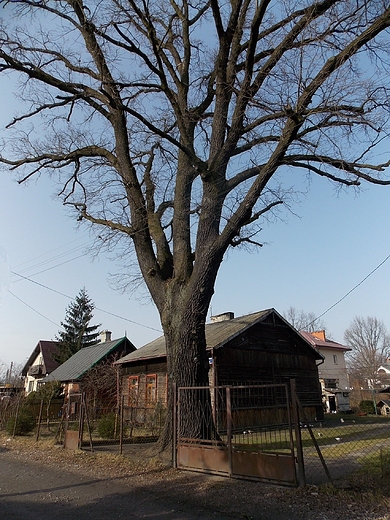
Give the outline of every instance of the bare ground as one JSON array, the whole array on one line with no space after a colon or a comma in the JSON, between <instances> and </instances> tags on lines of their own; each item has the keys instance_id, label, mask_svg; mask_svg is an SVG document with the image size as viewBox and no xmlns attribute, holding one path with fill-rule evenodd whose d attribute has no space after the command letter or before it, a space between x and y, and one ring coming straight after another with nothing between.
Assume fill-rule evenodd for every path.
<instances>
[{"instance_id":1,"label":"bare ground","mask_svg":"<svg viewBox=\"0 0 390 520\"><path fill-rule=\"evenodd\" d=\"M149 445L126 447L124 455L98 451L73 451L54 446L52 441L36 441L32 438L0 436L0 463L1 457L21 462L27 462L50 468L60 469L71 482L72 475L82 476L109 482L118 487L118 491L145 494L150 490L150 496L169 506L174 503L177 511L188 512L182 518L227 518L265 520L390 520L389 505L390 483L382 479L379 483L373 479L355 480L341 483L340 487L328 486L309 486L303 489L294 489L247 481L230 479L176 470L170 467L169 454L158 455ZM196 516L191 516L191 511L197 511Z\"/></svg>"}]
</instances>

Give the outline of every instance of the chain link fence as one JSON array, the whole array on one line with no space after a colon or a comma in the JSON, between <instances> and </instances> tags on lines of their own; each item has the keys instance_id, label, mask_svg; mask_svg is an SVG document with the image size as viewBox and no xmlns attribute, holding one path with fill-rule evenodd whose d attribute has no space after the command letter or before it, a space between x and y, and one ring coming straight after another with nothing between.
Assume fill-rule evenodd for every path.
<instances>
[{"instance_id":1,"label":"chain link fence","mask_svg":"<svg viewBox=\"0 0 390 520\"><path fill-rule=\"evenodd\" d=\"M352 414L326 414L324 420L308 422L301 416L301 432L303 456L307 483L317 485L329 481L345 481L367 477L374 478L382 478L390 475L390 420L388 416Z\"/></svg>"},{"instance_id":2,"label":"chain link fence","mask_svg":"<svg viewBox=\"0 0 390 520\"><path fill-rule=\"evenodd\" d=\"M10 436L27 435L39 441L49 439L64 445L66 431L74 431L77 438L77 447L107 449L121 454L127 443L155 442L161 433L166 417L166 409L163 403L156 402L141 406L128 395L122 395L115 403L76 394L64 405L62 400L33 400L21 396L5 397L0 400L0 429ZM299 421L300 441L294 436L294 452L302 451L306 483L316 485L343 480L386 477L390 475L390 416L361 412L346 414L326 414L323 420L308 420L303 412L299 409ZM255 402L264 398L251 391L240 404L238 397L234 396L232 442L242 448L261 451L283 452L290 446L291 438L289 430L283 426L285 419L281 416L273 425L265 414L260 425L259 416L253 413ZM221 408L219 415L212 417L219 429L223 423L225 411ZM228 432L221 429L220 438L226 441ZM248 404L248 410L243 410L242 404ZM212 394L211 400L219 398Z\"/></svg>"},{"instance_id":3,"label":"chain link fence","mask_svg":"<svg viewBox=\"0 0 390 520\"><path fill-rule=\"evenodd\" d=\"M200 435L181 434L187 430L185 412L182 416L180 392L191 392L190 388L179 389L179 414L177 422L178 449L184 448L185 465L196 470L209 472L213 462L217 460L212 472L229 474L235 474L234 457L237 452L250 452L254 455L283 455L289 452L293 444L299 483L314 485L333 483L352 484L369 479L381 479L390 476L390 415L381 415L360 410L353 413L329 413L319 420L302 407L296 397L296 410L294 414L294 397L290 402L290 408L286 407L282 387L270 386L261 387L233 387L229 389L230 399L229 411L225 405L227 388L209 388L213 414L207 412L209 404L201 415L209 419ZM231 455L227 458L218 458L216 454L226 448ZM282 472L276 468L274 475L282 481ZM215 453L205 450L204 446L215 446ZM249 472L253 463L247 458ZM205 397L201 402L208 403ZM223 465L230 462L230 467Z\"/></svg>"}]
</instances>

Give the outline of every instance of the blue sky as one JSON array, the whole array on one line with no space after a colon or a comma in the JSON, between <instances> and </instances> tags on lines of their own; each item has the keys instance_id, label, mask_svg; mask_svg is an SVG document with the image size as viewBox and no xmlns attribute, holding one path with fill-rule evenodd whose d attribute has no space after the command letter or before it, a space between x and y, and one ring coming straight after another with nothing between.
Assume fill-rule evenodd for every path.
<instances>
[{"instance_id":1,"label":"blue sky","mask_svg":"<svg viewBox=\"0 0 390 520\"><path fill-rule=\"evenodd\" d=\"M84 285L97 308L93 322L102 324L101 328L111 330L114 338L126 335L138 348L161 334L158 316L153 304L114 291L108 284L109 272L115 272L115 267L105 256L94 260L85 253L85 247L91 242L86 230L78 230L76 222L68 217L59 199L54 198L55 187L46 177L32 182L27 186L19 186L8 172L2 171L0 175L0 335L0 373L2 364L23 364L40 339L54 339L69 303ZM283 213L284 221L264 226L260 239L267 245L255 252L231 251L224 261L219 274L210 312L214 314L232 310L236 316L272 307L283 314L290 307L321 315L349 292L390 255L389 231L390 227L390 187L366 186L358 196L351 190L337 193L332 185L324 179L313 179L309 192L293 210L296 215ZM390 330L389 292L390 258L350 294L322 317L328 332L336 341L343 342L344 331L356 315L378 317ZM0 89L2 96L2 109L0 113L0 138L5 136L4 127L11 120L17 104L12 92L12 84L0 76ZM295 172L297 189L301 189L304 173ZM12 272L21 274L31 280L21 279Z\"/></svg>"},{"instance_id":2,"label":"blue sky","mask_svg":"<svg viewBox=\"0 0 390 520\"><path fill-rule=\"evenodd\" d=\"M159 320L154 306L113 290L107 282L109 273L115 270L111 262L103 257L94 260L83 254L84 246L90 242L89 234L77 229L76 222L69 219L59 200L53 200L54 189L49 180L42 179L27 186L19 186L4 171L1 175L1 196L0 269L3 285L0 304L0 363L23 364L40 339L54 339L70 300L58 292L74 298L82 287L86 287L97 308L124 318L119 318L96 309L94 322L112 331L114 337L128 336L138 348L161 334ZM211 310L213 314L232 310L236 316L271 307L283 314L290 306L320 315L358 284L390 254L389 236L390 222L389 208L390 187L371 187L357 197L352 192L335 195L332 185L319 179L314 182L306 199L294 209L299 216L287 216L288 220L263 227L262 238L267 244L256 252L232 251L224 261L218 278ZM390 328L389 311L390 259L340 303L323 316L327 329L335 340L342 342L344 332L355 315L378 317ZM37 283L14 276L10 271L21 274Z\"/></svg>"}]
</instances>

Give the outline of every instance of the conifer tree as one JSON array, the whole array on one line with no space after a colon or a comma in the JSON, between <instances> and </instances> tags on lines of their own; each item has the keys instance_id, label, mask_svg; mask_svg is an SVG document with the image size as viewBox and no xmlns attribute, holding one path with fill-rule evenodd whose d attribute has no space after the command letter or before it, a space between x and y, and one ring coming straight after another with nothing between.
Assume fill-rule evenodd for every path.
<instances>
[{"instance_id":1,"label":"conifer tree","mask_svg":"<svg viewBox=\"0 0 390 520\"><path fill-rule=\"evenodd\" d=\"M288 215L313 176L329 180L338 188L357 190L364 183L389 186L389 52L390 6L388 0L221 1L157 0L111 0L88 2L81 0L0 0L0 76L11 79L9 86L18 97L17 112L0 134L0 164L16 174L21 185L37 177L54 177L61 202L74 210L74 218L96 231L96 252L105 249L122 263L123 273L118 274L119 288L132 290L141 276L158 311L166 341L168 381L184 387L209 384L209 368L205 324L220 267L231 248L262 246L264 221ZM195 393L181 411L186 418L185 437L213 436L212 419L204 415L205 406ZM172 415L174 394L170 385L168 395L170 405L160 446L168 446L172 439Z\"/></svg>"},{"instance_id":2,"label":"conifer tree","mask_svg":"<svg viewBox=\"0 0 390 520\"><path fill-rule=\"evenodd\" d=\"M94 304L88 295L86 289L82 288L73 302L71 302L66 311L65 321L61 323L62 329L55 338L60 344L58 354L53 358L60 363L64 362L82 348L94 345L98 343L98 338L99 334L97 331L100 325L89 325L93 317Z\"/></svg>"}]
</instances>

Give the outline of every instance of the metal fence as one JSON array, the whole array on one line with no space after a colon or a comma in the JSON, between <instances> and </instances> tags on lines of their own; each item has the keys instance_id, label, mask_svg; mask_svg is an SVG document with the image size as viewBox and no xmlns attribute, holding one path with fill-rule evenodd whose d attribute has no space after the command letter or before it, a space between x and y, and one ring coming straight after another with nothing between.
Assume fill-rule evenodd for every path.
<instances>
[{"instance_id":1,"label":"metal fence","mask_svg":"<svg viewBox=\"0 0 390 520\"><path fill-rule=\"evenodd\" d=\"M343 480L348 481L367 478L379 478L390 475L390 417L363 413L325 414L324 419L308 418L293 389L287 394L282 385L240 387L197 389L184 388L178 390L177 440L178 466L195 470L234 475L236 471L234 465L235 452L247 452L261 454L283 455L294 452L298 483L316 485ZM198 415L202 417L203 431L192 435L190 427L186 423L186 400L193 406L196 400L205 405ZM267 468L265 472L261 471L256 475L261 479L282 482L285 476L275 461L274 473ZM256 477L252 472L253 461L249 461L249 477ZM284 483L293 484L294 480L289 473ZM271 459L264 459L256 465L272 463ZM199 399L201 392L209 392L209 397L204 396ZM207 450L203 446L213 446L215 451ZM187 392L193 393L191 398L184 397ZM227 449L227 457L220 452Z\"/></svg>"},{"instance_id":2,"label":"metal fence","mask_svg":"<svg viewBox=\"0 0 390 520\"><path fill-rule=\"evenodd\" d=\"M307 484L321 484L328 481L350 480L368 477L381 478L390 475L390 421L389 417L374 415L344 414L326 414L324 420L309 422L305 422L302 418L301 429L302 445L306 479ZM324 463L321 462L320 453Z\"/></svg>"},{"instance_id":3,"label":"metal fence","mask_svg":"<svg viewBox=\"0 0 390 520\"><path fill-rule=\"evenodd\" d=\"M118 452L122 453L124 444L153 442L157 440L164 424L166 411L159 403L152 407L129 406L125 404L125 398L121 398L117 406L108 407L98 406L91 407L91 403L86 398L85 394L72 394L67 401L63 409L63 418L57 442L63 442L65 447L76 448L87 448L94 449L98 447L107 448L117 447Z\"/></svg>"},{"instance_id":4,"label":"metal fence","mask_svg":"<svg viewBox=\"0 0 390 520\"><path fill-rule=\"evenodd\" d=\"M290 452L293 448L295 462L301 453L306 484L321 484L331 481L390 476L390 417L363 413L339 414L326 414L323 420L308 419L301 408L297 409L298 419L294 418L291 409L282 405L285 398L280 386L272 390L249 388L242 390L233 387L230 391L231 423L227 423L226 389L207 388L209 395L205 401L198 391L197 400L207 402L206 409L198 412L204 414L200 423L208 432L189 431L186 424L185 405L178 405L179 415L175 416L178 423L176 430L182 439L201 438L207 439L208 444L230 444L238 451L281 454ZM19 396L0 400L0 429L10 435L29 435L37 440L48 439L64 444L66 431L74 431L77 440L76 447L107 449L126 453L126 444L155 441L160 434L166 417L166 409L160 402L150 406L134 406L122 397L117 405L107 409L95 402L95 406L75 396L74 401L63 406L61 401L30 401Z\"/></svg>"},{"instance_id":5,"label":"metal fence","mask_svg":"<svg viewBox=\"0 0 390 520\"><path fill-rule=\"evenodd\" d=\"M125 400L121 399L118 406L109 406L103 402L92 402L83 394L72 394L65 404L63 399L50 401L29 399L20 395L0 400L0 430L7 432L11 436L23 435L33 437L38 441L51 439L58 444L62 444L67 447L78 448L82 447L92 449L98 446L115 447L118 452L122 452L122 445L128 443L135 443L157 441L164 423L167 410L159 402L151 407L136 407L125 405Z\"/></svg>"},{"instance_id":6,"label":"metal fence","mask_svg":"<svg viewBox=\"0 0 390 520\"><path fill-rule=\"evenodd\" d=\"M63 399L40 400L26 399L21 393L11 397L6 396L0 399L0 430L5 431L11 436L20 435L34 435L38 441L40 436L45 437L54 437L57 431L61 421L63 403Z\"/></svg>"},{"instance_id":7,"label":"metal fence","mask_svg":"<svg viewBox=\"0 0 390 520\"><path fill-rule=\"evenodd\" d=\"M176 455L175 464L178 468L223 475L232 477L254 479L288 485L297 485L293 428L288 386L285 384L265 385L206 387L178 387L177 398L177 419L175 423L174 450ZM187 411L190 407L192 412L190 421Z\"/></svg>"}]
</instances>

